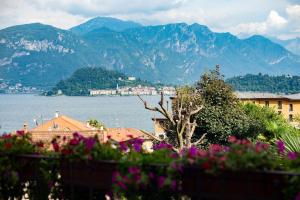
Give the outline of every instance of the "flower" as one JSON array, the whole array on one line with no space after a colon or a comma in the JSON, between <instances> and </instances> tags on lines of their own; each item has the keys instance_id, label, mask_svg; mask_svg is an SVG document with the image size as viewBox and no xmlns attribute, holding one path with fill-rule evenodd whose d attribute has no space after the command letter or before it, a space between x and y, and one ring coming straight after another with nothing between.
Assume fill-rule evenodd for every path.
<instances>
[{"instance_id":1,"label":"flower","mask_svg":"<svg viewBox=\"0 0 300 200\"><path fill-rule=\"evenodd\" d=\"M197 156L197 148L194 146L190 147L190 148L188 152L188 157L193 158Z\"/></svg>"},{"instance_id":2,"label":"flower","mask_svg":"<svg viewBox=\"0 0 300 200\"><path fill-rule=\"evenodd\" d=\"M25 134L24 130L19 130L15 133L19 136L24 136Z\"/></svg>"},{"instance_id":3,"label":"flower","mask_svg":"<svg viewBox=\"0 0 300 200\"><path fill-rule=\"evenodd\" d=\"M237 140L235 136L229 136L228 138L228 142L233 143L235 143Z\"/></svg>"},{"instance_id":4,"label":"flower","mask_svg":"<svg viewBox=\"0 0 300 200\"><path fill-rule=\"evenodd\" d=\"M124 152L126 152L128 150L128 146L127 146L126 142L119 142L120 150Z\"/></svg>"},{"instance_id":5,"label":"flower","mask_svg":"<svg viewBox=\"0 0 300 200\"><path fill-rule=\"evenodd\" d=\"M96 142L94 138L88 138L84 141L85 143L85 145L88 150L91 150L95 144Z\"/></svg>"},{"instance_id":6,"label":"flower","mask_svg":"<svg viewBox=\"0 0 300 200\"><path fill-rule=\"evenodd\" d=\"M157 180L158 186L160 188L162 188L163 187L165 183L165 179L167 179L163 176L159 176Z\"/></svg>"},{"instance_id":7,"label":"flower","mask_svg":"<svg viewBox=\"0 0 300 200\"><path fill-rule=\"evenodd\" d=\"M132 166L133 167L129 167L129 170L128 168L129 173L134 174L139 174L140 173L140 169L138 167Z\"/></svg>"},{"instance_id":8,"label":"flower","mask_svg":"<svg viewBox=\"0 0 300 200\"><path fill-rule=\"evenodd\" d=\"M4 148L7 150L11 149L13 145L11 144L13 143L8 142L4 144Z\"/></svg>"},{"instance_id":9,"label":"flower","mask_svg":"<svg viewBox=\"0 0 300 200\"><path fill-rule=\"evenodd\" d=\"M136 152L140 152L142 149L142 145L144 141L145 140L141 139L137 138L139 139L135 139L129 142L131 143L133 147Z\"/></svg>"},{"instance_id":10,"label":"flower","mask_svg":"<svg viewBox=\"0 0 300 200\"><path fill-rule=\"evenodd\" d=\"M53 140L52 142L52 146L55 152L58 152L60 148L56 140Z\"/></svg>"},{"instance_id":11,"label":"flower","mask_svg":"<svg viewBox=\"0 0 300 200\"><path fill-rule=\"evenodd\" d=\"M297 158L297 154L293 152L288 152L288 158L291 160L295 160Z\"/></svg>"},{"instance_id":12,"label":"flower","mask_svg":"<svg viewBox=\"0 0 300 200\"><path fill-rule=\"evenodd\" d=\"M285 149L285 146L283 141L282 140L278 140L277 143L278 152L281 154L283 154Z\"/></svg>"},{"instance_id":13,"label":"flower","mask_svg":"<svg viewBox=\"0 0 300 200\"><path fill-rule=\"evenodd\" d=\"M12 138L12 135L10 134L5 134L1 137L4 139L8 139Z\"/></svg>"},{"instance_id":14,"label":"flower","mask_svg":"<svg viewBox=\"0 0 300 200\"><path fill-rule=\"evenodd\" d=\"M169 144L165 142L161 142L157 145L155 145L153 146L153 150L170 149L172 149L172 145Z\"/></svg>"},{"instance_id":15,"label":"flower","mask_svg":"<svg viewBox=\"0 0 300 200\"><path fill-rule=\"evenodd\" d=\"M209 149L210 153L215 154L213 153L217 153L223 150L222 146L218 144L214 144L210 145Z\"/></svg>"},{"instance_id":16,"label":"flower","mask_svg":"<svg viewBox=\"0 0 300 200\"><path fill-rule=\"evenodd\" d=\"M74 138L70 140L69 143L71 145L75 146L79 144L79 140L75 138Z\"/></svg>"},{"instance_id":17,"label":"flower","mask_svg":"<svg viewBox=\"0 0 300 200\"><path fill-rule=\"evenodd\" d=\"M40 148L43 148L44 146L44 144L41 140L39 143L38 141L36 145Z\"/></svg>"}]
</instances>

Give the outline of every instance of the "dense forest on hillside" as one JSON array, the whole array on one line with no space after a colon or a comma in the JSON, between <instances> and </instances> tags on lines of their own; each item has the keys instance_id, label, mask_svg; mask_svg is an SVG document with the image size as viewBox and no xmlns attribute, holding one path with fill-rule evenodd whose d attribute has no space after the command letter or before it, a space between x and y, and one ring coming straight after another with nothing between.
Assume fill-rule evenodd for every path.
<instances>
[{"instance_id":1,"label":"dense forest on hillside","mask_svg":"<svg viewBox=\"0 0 300 200\"><path fill-rule=\"evenodd\" d=\"M294 93L300 93L300 76L292 76L286 75L276 76L272 76L259 74L257 75L248 74L244 76L238 76L231 78L227 79L226 82L230 84L235 90L240 91L249 91L262 92L283 93L289 94Z\"/></svg>"},{"instance_id":2,"label":"dense forest on hillside","mask_svg":"<svg viewBox=\"0 0 300 200\"><path fill-rule=\"evenodd\" d=\"M121 73L114 71L101 68L82 68L75 71L69 79L59 81L56 85L51 91L47 92L47 95L53 95L57 94L60 89L63 94L71 96L78 96L89 95L89 89L112 89L117 87L117 84L119 87L128 86L135 86L139 85L148 86L155 86L152 83L138 79L134 81L130 81L127 76Z\"/></svg>"}]
</instances>

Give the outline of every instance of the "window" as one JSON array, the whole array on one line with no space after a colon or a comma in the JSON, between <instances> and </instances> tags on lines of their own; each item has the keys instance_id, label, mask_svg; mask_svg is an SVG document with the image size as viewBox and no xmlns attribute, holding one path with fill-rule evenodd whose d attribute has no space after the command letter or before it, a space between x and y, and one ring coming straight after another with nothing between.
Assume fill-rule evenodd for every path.
<instances>
[{"instance_id":1,"label":"window","mask_svg":"<svg viewBox=\"0 0 300 200\"><path fill-rule=\"evenodd\" d=\"M289 111L293 111L293 104L290 104L289 107Z\"/></svg>"},{"instance_id":2,"label":"window","mask_svg":"<svg viewBox=\"0 0 300 200\"><path fill-rule=\"evenodd\" d=\"M278 101L278 109L282 109L282 101Z\"/></svg>"},{"instance_id":3,"label":"window","mask_svg":"<svg viewBox=\"0 0 300 200\"><path fill-rule=\"evenodd\" d=\"M293 120L293 115L291 113L289 116L289 121L292 122Z\"/></svg>"},{"instance_id":4,"label":"window","mask_svg":"<svg viewBox=\"0 0 300 200\"><path fill-rule=\"evenodd\" d=\"M255 101L252 101L253 104L255 104Z\"/></svg>"},{"instance_id":5,"label":"window","mask_svg":"<svg viewBox=\"0 0 300 200\"><path fill-rule=\"evenodd\" d=\"M269 101L265 101L265 106L268 107L269 107Z\"/></svg>"},{"instance_id":6,"label":"window","mask_svg":"<svg viewBox=\"0 0 300 200\"><path fill-rule=\"evenodd\" d=\"M281 113L282 115L282 111L278 111L279 116Z\"/></svg>"}]
</instances>

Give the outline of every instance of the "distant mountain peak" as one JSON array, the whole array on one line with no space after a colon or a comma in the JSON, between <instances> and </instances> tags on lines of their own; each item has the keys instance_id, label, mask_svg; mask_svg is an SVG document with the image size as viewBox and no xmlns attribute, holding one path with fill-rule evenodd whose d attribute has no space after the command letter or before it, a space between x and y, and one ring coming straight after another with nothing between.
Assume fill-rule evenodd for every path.
<instances>
[{"instance_id":1,"label":"distant mountain peak","mask_svg":"<svg viewBox=\"0 0 300 200\"><path fill-rule=\"evenodd\" d=\"M114 31L123 31L127 29L140 27L142 25L132 21L127 21L115 18L109 17L100 17L100 16L91 19L82 24L81 24L70 29L70 31L79 35L83 35L91 31L105 27Z\"/></svg>"}]
</instances>

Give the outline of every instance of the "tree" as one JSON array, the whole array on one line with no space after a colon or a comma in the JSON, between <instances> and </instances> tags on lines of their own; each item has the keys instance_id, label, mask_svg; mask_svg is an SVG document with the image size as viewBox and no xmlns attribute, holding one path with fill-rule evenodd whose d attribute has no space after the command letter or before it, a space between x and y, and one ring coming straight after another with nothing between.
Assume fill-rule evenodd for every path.
<instances>
[{"instance_id":1,"label":"tree","mask_svg":"<svg viewBox=\"0 0 300 200\"><path fill-rule=\"evenodd\" d=\"M196 141L192 142L193 135L197 125L196 119L193 116L201 111L203 107L198 105L193 104L193 102L188 103L183 100L187 97L182 93L177 92L176 98L172 104L173 112L169 112L165 106L164 97L163 93L161 93L161 98L159 102L157 107L153 107L149 106L147 102L143 100L141 96L138 96L143 103L144 103L145 109L161 113L166 118L166 122L163 127L169 137L167 137L168 142L174 145L174 149L178 152L183 149L191 147L193 145L197 145L203 142L205 135L204 135ZM192 96L194 94L189 94Z\"/></svg>"},{"instance_id":2,"label":"tree","mask_svg":"<svg viewBox=\"0 0 300 200\"><path fill-rule=\"evenodd\" d=\"M203 133L207 133L206 138L208 143L217 143L222 144L227 143L227 139L229 135L234 135L240 138L252 137L256 137L256 133L249 132L249 119L242 109L239 101L233 92L233 89L229 85L225 83L224 78L220 73L219 65L217 65L215 69L210 71L202 75L199 81L196 85L197 93L201 97L203 108L196 116L198 127L195 136L199 138Z\"/></svg>"},{"instance_id":3,"label":"tree","mask_svg":"<svg viewBox=\"0 0 300 200\"><path fill-rule=\"evenodd\" d=\"M107 130L106 126L101 122L97 121L99 120L93 119L89 119L88 121L89 125L95 128L100 129Z\"/></svg>"}]
</instances>

